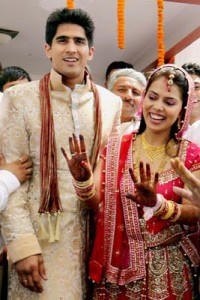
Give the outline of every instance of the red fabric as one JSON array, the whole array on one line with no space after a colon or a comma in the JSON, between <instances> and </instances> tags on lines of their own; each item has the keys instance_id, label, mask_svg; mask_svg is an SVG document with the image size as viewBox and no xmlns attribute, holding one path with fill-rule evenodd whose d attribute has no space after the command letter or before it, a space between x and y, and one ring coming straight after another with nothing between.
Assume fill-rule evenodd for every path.
<instances>
[{"instance_id":1,"label":"red fabric","mask_svg":"<svg viewBox=\"0 0 200 300\"><path fill-rule=\"evenodd\" d=\"M108 269L112 265L111 271L119 270L118 276L120 277L124 270L130 266L130 241L131 241L128 230L122 231L119 230L118 226L122 224L126 225L125 216L126 212L124 207L128 205L128 201L123 198L120 202L120 197L122 197L122 190L115 195L116 205L116 210L112 214L116 214L116 222L115 226L113 244L108 244L105 248L105 234L110 221L109 219L105 220L106 212L109 208L104 201L106 196L105 193L105 188L104 183L107 175L105 172L108 168L106 159L103 164L102 175L102 183L101 187L103 196L100 210L98 218L96 236L92 254L90 261L89 269L90 277L99 284L95 289L97 297L96 299L101 299L101 295L105 294L105 299L113 299L120 300L129 298L124 295L127 293L126 285L110 280ZM132 135L124 136L121 142L119 157L115 156L115 160L119 159L118 165L115 165L114 172L118 171L117 178L118 179L117 186L120 190L124 176L125 168L127 168L127 163L129 152L131 148ZM185 163L190 170L196 169L200 169L200 163L199 148L185 141L181 143L181 149L188 149L184 152L182 159L187 161ZM168 199L172 199L177 202L181 202L181 199L173 193L173 185L183 186L183 183L179 177L173 178L172 171L171 169L166 171L172 175L172 178L163 184L159 184L157 192L163 194ZM164 220L153 218L148 221L149 228L147 230L153 233L159 232L171 225ZM102 282L103 278L111 283L115 283L117 287L121 291L119 295L112 298L107 289ZM185 275L188 279L188 290L184 294L184 299L187 300L192 299L192 290L190 284L189 275ZM141 293L141 299L148 299L148 265L146 265L146 273L147 287L144 298ZM172 293L169 281L169 288L170 296L164 299L166 300L177 299ZM110 256L106 254L110 251L112 252L111 261L107 260ZM109 147L106 154L104 150L104 156L110 156ZM135 281L129 277L126 284ZM192 254L196 258L194 249L191 248ZM120 250L120 255L116 255L116 250ZM188 274L188 268L185 267L186 274ZM133 163L129 160L129 166ZM111 236L114 232L108 232ZM125 205L122 201L127 201ZM186 253L190 258L190 253ZM112 219L111 214L110 219ZM139 280L143 278L138 278Z\"/></svg>"},{"instance_id":2,"label":"red fabric","mask_svg":"<svg viewBox=\"0 0 200 300\"><path fill-rule=\"evenodd\" d=\"M128 268L130 262L129 259L130 259L129 254L129 248L126 230L122 231L118 229L118 226L120 226L120 224L125 224L123 213L123 208L121 204L120 194L119 193L116 199L117 203L116 218L117 222L115 228L115 235L113 249L119 249L121 254L123 255L117 255L117 252L115 255L115 251L113 251L114 255L113 255L111 263L112 265L121 269L125 269ZM124 168L129 147L130 149L130 145L132 138L132 133L131 135L125 136L123 138L121 143L119 167L118 172L118 181L117 186L119 190L122 175L122 171Z\"/></svg>"},{"instance_id":3,"label":"red fabric","mask_svg":"<svg viewBox=\"0 0 200 300\"><path fill-rule=\"evenodd\" d=\"M102 199L101 206L98 217L98 221L96 229L96 235L92 253L89 265L89 275L91 279L98 283L101 281L103 274L103 268L106 263L104 260L104 218L105 204L104 200L105 192L105 187L103 183L105 182L105 173L104 171L106 167L106 161L104 160L102 168L101 189L102 193L101 194ZM119 168L118 185L119 185L123 168L125 163L125 159L127 155L127 152L130 146L131 140L130 138L123 138L126 140L122 143L121 152L122 158L119 163ZM118 236L116 232L115 234L116 238L114 248L118 246L123 246L123 241L128 239L124 237L118 232ZM121 224L123 217L122 212L121 208L116 210L118 215L117 219L119 224ZM117 266L121 266L120 260L113 258L113 264ZM106 147L104 150L103 156L106 157ZM120 206L120 202L117 198L118 206ZM117 223L116 226L117 228Z\"/></svg>"},{"instance_id":4,"label":"red fabric","mask_svg":"<svg viewBox=\"0 0 200 300\"><path fill-rule=\"evenodd\" d=\"M41 128L40 151L40 164L41 186L41 199L38 213L52 212L63 211L62 207L59 194L57 176L57 158L55 137L54 128L53 116L51 111L50 94L50 74L46 74L40 81L39 89L40 93L41 117Z\"/></svg>"},{"instance_id":5,"label":"red fabric","mask_svg":"<svg viewBox=\"0 0 200 300\"><path fill-rule=\"evenodd\" d=\"M131 251L129 247L129 243L135 244L138 248L141 242L143 246L142 236L140 239L139 234L137 234L128 237L125 229L126 223L124 219L123 205L127 205L122 203L120 192L116 193L115 200L116 202L111 204L114 210L113 212L114 216L105 216L108 214L105 201L104 202L105 193L102 191L102 199L101 208L99 213L94 246L89 265L89 270L90 278L94 280L98 283L101 281L103 275L103 269L107 276L113 278L112 280L116 281L116 273L120 281L129 282L132 280L133 276L138 277L136 276L142 277L142 268L138 272L132 265L130 254ZM132 135L124 136L121 144L119 156L120 157L118 166L116 190L120 190L120 186L123 172L125 165L127 154L130 149L130 145L132 140ZM110 222L106 219L107 217L114 220L115 226L113 239L108 237L111 232L107 232L107 224L105 228L104 222ZM107 166L105 161L104 161L102 173L102 182L105 182L105 175L104 171ZM131 205L135 206L134 203L124 197L126 201L130 201ZM102 183L101 189L104 190L104 186ZM124 230L120 229L123 223ZM131 228L131 233L135 229ZM105 151L103 155L107 155ZM106 244L104 240L110 240L106 242ZM111 261L109 261L109 257L111 257ZM142 260L139 264L144 262Z\"/></svg>"}]
</instances>

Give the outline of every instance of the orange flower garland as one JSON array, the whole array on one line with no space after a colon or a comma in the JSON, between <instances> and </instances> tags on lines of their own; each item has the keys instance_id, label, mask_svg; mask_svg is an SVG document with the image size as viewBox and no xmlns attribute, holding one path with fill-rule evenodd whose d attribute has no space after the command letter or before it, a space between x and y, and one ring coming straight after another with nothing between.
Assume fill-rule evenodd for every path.
<instances>
[{"instance_id":1,"label":"orange flower garland","mask_svg":"<svg viewBox=\"0 0 200 300\"><path fill-rule=\"evenodd\" d=\"M68 9L74 9L74 0L67 0L66 3Z\"/></svg>"},{"instance_id":2,"label":"orange flower garland","mask_svg":"<svg viewBox=\"0 0 200 300\"><path fill-rule=\"evenodd\" d=\"M125 0L118 0L117 12L118 20L118 46L120 49L124 49L124 14L125 4Z\"/></svg>"},{"instance_id":3,"label":"orange flower garland","mask_svg":"<svg viewBox=\"0 0 200 300\"><path fill-rule=\"evenodd\" d=\"M164 25L163 27L164 21L164 12L163 14L164 8L164 0L157 0L158 14L158 23L157 34L157 38L158 56L158 66L160 66L164 64L165 62L164 58L165 58L164 38Z\"/></svg>"}]
</instances>

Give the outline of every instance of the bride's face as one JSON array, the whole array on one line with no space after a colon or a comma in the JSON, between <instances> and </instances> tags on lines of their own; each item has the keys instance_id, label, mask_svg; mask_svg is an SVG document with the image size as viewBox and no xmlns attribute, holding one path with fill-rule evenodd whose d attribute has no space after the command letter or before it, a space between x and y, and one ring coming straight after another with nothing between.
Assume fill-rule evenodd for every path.
<instances>
[{"instance_id":1,"label":"bride's face","mask_svg":"<svg viewBox=\"0 0 200 300\"><path fill-rule=\"evenodd\" d=\"M153 81L148 90L144 100L143 107L143 114L147 129L156 132L164 133L165 132L170 134L171 127L175 123L179 116L181 112L182 108L182 98L180 89L175 83L168 89L166 76L162 76Z\"/></svg>"}]
</instances>

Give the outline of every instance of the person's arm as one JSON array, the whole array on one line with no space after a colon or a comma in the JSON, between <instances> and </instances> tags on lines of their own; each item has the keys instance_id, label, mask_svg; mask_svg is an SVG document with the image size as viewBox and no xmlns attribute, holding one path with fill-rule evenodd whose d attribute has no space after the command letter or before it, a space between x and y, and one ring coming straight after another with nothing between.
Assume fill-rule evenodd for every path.
<instances>
[{"instance_id":1,"label":"person's arm","mask_svg":"<svg viewBox=\"0 0 200 300\"><path fill-rule=\"evenodd\" d=\"M21 184L30 179L32 175L33 169L33 164L30 160L28 155L23 155L18 159L12 162L8 163L7 164L4 156L1 152L0 154L0 171L6 171L12 174L19 182ZM6 184L7 182L5 181L4 183ZM9 178L6 180L9 181ZM14 191L13 189L12 193Z\"/></svg>"},{"instance_id":2,"label":"person's arm","mask_svg":"<svg viewBox=\"0 0 200 300\"><path fill-rule=\"evenodd\" d=\"M0 154L0 211L4 210L6 206L9 195L18 189L22 183L31 178L32 172L32 163L27 155L23 155L22 157L15 161L11 163L6 163L6 161L3 155L4 154Z\"/></svg>"},{"instance_id":3,"label":"person's arm","mask_svg":"<svg viewBox=\"0 0 200 300\"><path fill-rule=\"evenodd\" d=\"M179 175L186 185L187 185L188 189L184 188L184 189L174 186L173 189L175 193L183 198L185 198L189 200L200 208L200 181L192 172L187 169L181 161L177 158L171 161L171 164L176 173Z\"/></svg>"},{"instance_id":4,"label":"person's arm","mask_svg":"<svg viewBox=\"0 0 200 300\"><path fill-rule=\"evenodd\" d=\"M0 170L0 211L2 211L6 208L7 202L9 195L20 187L20 183L19 181L12 173L8 171Z\"/></svg>"}]
</instances>

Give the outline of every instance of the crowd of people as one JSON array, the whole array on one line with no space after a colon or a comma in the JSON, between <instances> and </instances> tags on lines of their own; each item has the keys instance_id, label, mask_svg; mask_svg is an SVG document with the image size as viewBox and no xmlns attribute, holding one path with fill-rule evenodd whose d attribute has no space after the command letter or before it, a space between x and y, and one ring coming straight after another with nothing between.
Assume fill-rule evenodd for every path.
<instances>
[{"instance_id":1,"label":"crowd of people","mask_svg":"<svg viewBox=\"0 0 200 300\"><path fill-rule=\"evenodd\" d=\"M3 94L0 104L0 194L1 228L3 240L2 253L6 253L8 264L8 289L1 294L2 299L25 300L69 300L182 300L199 299L200 247L199 241L200 199L200 142L198 129L200 122L200 66L195 63L186 63L182 67L174 64L166 64L154 70L147 79L142 72L135 70L132 64L121 61L112 62L107 68L105 88L93 82L87 63L94 58L94 24L88 13L81 9L63 9L53 11L47 19L45 37L45 52L52 65L51 71L38 81L33 81L25 70L16 66L4 68L0 77L0 90Z\"/></svg>"}]
</instances>

